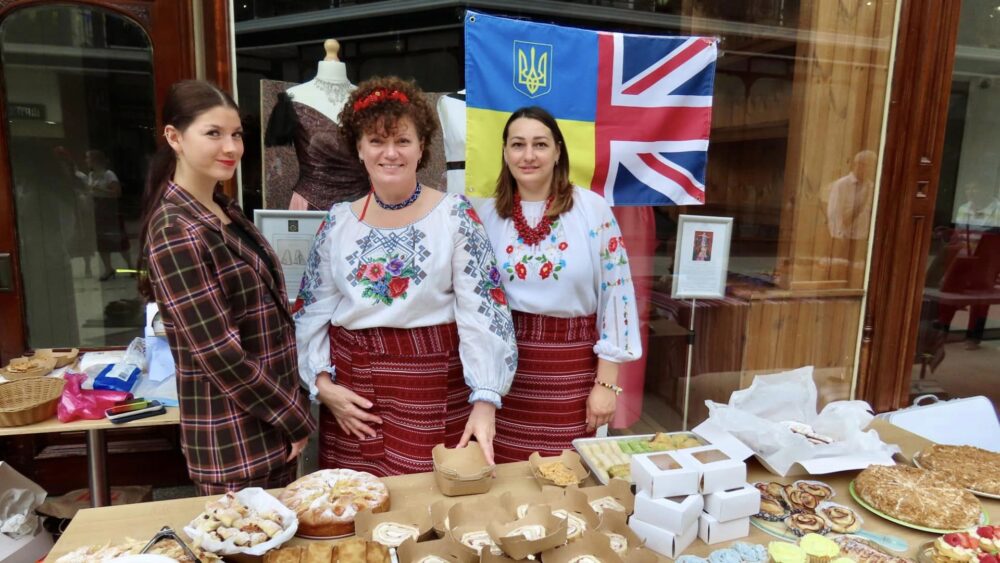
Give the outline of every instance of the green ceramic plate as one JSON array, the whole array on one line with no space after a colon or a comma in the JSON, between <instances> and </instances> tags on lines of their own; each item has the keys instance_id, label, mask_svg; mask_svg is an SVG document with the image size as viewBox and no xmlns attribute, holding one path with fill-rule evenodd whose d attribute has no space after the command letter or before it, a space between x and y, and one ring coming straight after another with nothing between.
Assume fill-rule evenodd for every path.
<instances>
[{"instance_id":1,"label":"green ceramic plate","mask_svg":"<svg viewBox=\"0 0 1000 563\"><path fill-rule=\"evenodd\" d=\"M861 506L872 513L892 522L912 529L939 534L943 534L964 531L964 529L949 530L932 528L906 522L886 514L871 506L858 495L855 490L854 481L852 480L849 485L849 491L852 498ZM982 512L979 521L979 525L989 524L990 521L988 513Z\"/></svg>"}]
</instances>

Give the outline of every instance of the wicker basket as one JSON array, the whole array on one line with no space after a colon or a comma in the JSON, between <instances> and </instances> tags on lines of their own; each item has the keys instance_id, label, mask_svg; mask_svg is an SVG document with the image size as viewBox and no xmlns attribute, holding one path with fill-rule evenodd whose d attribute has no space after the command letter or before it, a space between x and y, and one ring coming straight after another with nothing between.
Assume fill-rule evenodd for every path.
<instances>
[{"instance_id":1,"label":"wicker basket","mask_svg":"<svg viewBox=\"0 0 1000 563\"><path fill-rule=\"evenodd\" d=\"M55 357L27 357L25 358L17 358L11 362L22 359L33 360L40 364L38 368L27 371L10 371L10 364L4 368L0 368L0 375L11 381L21 379L26 379L35 378L49 374L55 368L57 361Z\"/></svg>"},{"instance_id":2,"label":"wicker basket","mask_svg":"<svg viewBox=\"0 0 1000 563\"><path fill-rule=\"evenodd\" d=\"M53 377L34 377L21 379L0 384L0 426L6 427L27 425L46 420L55 415L58 402L65 384L65 380Z\"/></svg>"}]
</instances>

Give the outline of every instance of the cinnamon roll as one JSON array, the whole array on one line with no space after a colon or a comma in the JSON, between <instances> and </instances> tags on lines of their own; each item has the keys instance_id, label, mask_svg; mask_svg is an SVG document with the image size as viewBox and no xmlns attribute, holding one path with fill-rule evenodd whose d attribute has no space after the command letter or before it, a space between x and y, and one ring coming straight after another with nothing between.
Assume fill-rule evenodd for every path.
<instances>
[{"instance_id":1,"label":"cinnamon roll","mask_svg":"<svg viewBox=\"0 0 1000 563\"><path fill-rule=\"evenodd\" d=\"M815 514L802 512L798 513L794 513L785 520L786 525L795 535L800 537L810 533L825 534L829 532L830 528L822 518Z\"/></svg>"},{"instance_id":2,"label":"cinnamon roll","mask_svg":"<svg viewBox=\"0 0 1000 563\"><path fill-rule=\"evenodd\" d=\"M414 562L417 563L452 563L448 560L435 555L427 555Z\"/></svg>"},{"instance_id":3,"label":"cinnamon roll","mask_svg":"<svg viewBox=\"0 0 1000 563\"><path fill-rule=\"evenodd\" d=\"M785 499L789 507L794 512L804 512L813 513L821 500L812 494L789 485L785 490Z\"/></svg>"},{"instance_id":4,"label":"cinnamon roll","mask_svg":"<svg viewBox=\"0 0 1000 563\"><path fill-rule=\"evenodd\" d=\"M391 522L381 522L374 527L372 531L372 540L388 547L397 547L402 544L405 540L412 538L415 542L420 534L418 527L410 525Z\"/></svg>"},{"instance_id":5,"label":"cinnamon roll","mask_svg":"<svg viewBox=\"0 0 1000 563\"><path fill-rule=\"evenodd\" d=\"M569 559L567 563L602 563L601 560L591 555L581 555Z\"/></svg>"},{"instance_id":6,"label":"cinnamon roll","mask_svg":"<svg viewBox=\"0 0 1000 563\"><path fill-rule=\"evenodd\" d=\"M505 537L512 537L523 536L527 541L532 541L544 538L546 534L546 530L544 526L535 524L537 525L526 525L516 528L505 535Z\"/></svg>"},{"instance_id":7,"label":"cinnamon roll","mask_svg":"<svg viewBox=\"0 0 1000 563\"><path fill-rule=\"evenodd\" d=\"M468 532L462 535L459 542L480 554L484 548L488 547L492 553L499 554L503 553L497 547L486 530L478 530Z\"/></svg>"},{"instance_id":8,"label":"cinnamon roll","mask_svg":"<svg viewBox=\"0 0 1000 563\"><path fill-rule=\"evenodd\" d=\"M603 510L611 510L621 512L627 512L626 508L618 500L611 496L606 496L590 501L590 506L599 514L603 514Z\"/></svg>"},{"instance_id":9,"label":"cinnamon roll","mask_svg":"<svg viewBox=\"0 0 1000 563\"><path fill-rule=\"evenodd\" d=\"M816 512L826 523L834 533L851 533L857 531L861 526L861 519L855 511L847 507L838 504L827 502L820 504Z\"/></svg>"},{"instance_id":10,"label":"cinnamon roll","mask_svg":"<svg viewBox=\"0 0 1000 563\"><path fill-rule=\"evenodd\" d=\"M629 548L627 538L623 535L612 532L604 532L609 539L611 549L620 555L624 557Z\"/></svg>"},{"instance_id":11,"label":"cinnamon roll","mask_svg":"<svg viewBox=\"0 0 1000 563\"><path fill-rule=\"evenodd\" d=\"M551 512L553 514L567 520L567 539L570 540L576 539L587 530L587 522L577 515L569 512L563 509L558 509Z\"/></svg>"}]
</instances>

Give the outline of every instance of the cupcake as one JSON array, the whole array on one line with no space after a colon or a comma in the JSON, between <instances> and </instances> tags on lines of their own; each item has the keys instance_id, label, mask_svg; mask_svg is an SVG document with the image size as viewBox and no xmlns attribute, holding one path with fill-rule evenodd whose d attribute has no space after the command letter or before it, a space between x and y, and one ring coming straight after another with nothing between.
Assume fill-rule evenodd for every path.
<instances>
[{"instance_id":1,"label":"cupcake","mask_svg":"<svg viewBox=\"0 0 1000 563\"><path fill-rule=\"evenodd\" d=\"M750 544L743 542L736 542L729 547L736 551L745 563L766 563L768 559L767 550L763 545L757 544Z\"/></svg>"},{"instance_id":2,"label":"cupcake","mask_svg":"<svg viewBox=\"0 0 1000 563\"><path fill-rule=\"evenodd\" d=\"M815 513L820 516L833 532L844 534L845 533L853 533L860 529L862 521L858 514L853 510L847 507L831 502L821 502Z\"/></svg>"},{"instance_id":3,"label":"cupcake","mask_svg":"<svg viewBox=\"0 0 1000 563\"><path fill-rule=\"evenodd\" d=\"M772 563L807 563L807 557L805 552L798 545L784 542L777 541L768 543L767 553Z\"/></svg>"},{"instance_id":4,"label":"cupcake","mask_svg":"<svg viewBox=\"0 0 1000 563\"><path fill-rule=\"evenodd\" d=\"M822 518L814 514L804 513L795 513L785 519L786 525L791 532L800 537L810 533L823 534L829 533L830 529Z\"/></svg>"},{"instance_id":5,"label":"cupcake","mask_svg":"<svg viewBox=\"0 0 1000 563\"><path fill-rule=\"evenodd\" d=\"M808 533L801 538L799 545L807 555L809 563L828 563L834 559L840 552L839 546L831 540L821 535L814 533Z\"/></svg>"},{"instance_id":6,"label":"cupcake","mask_svg":"<svg viewBox=\"0 0 1000 563\"><path fill-rule=\"evenodd\" d=\"M759 512L755 515L761 519L774 522L781 521L788 517L790 513L781 501L773 497L762 494L761 499Z\"/></svg>"},{"instance_id":7,"label":"cupcake","mask_svg":"<svg viewBox=\"0 0 1000 563\"><path fill-rule=\"evenodd\" d=\"M710 554L708 559L709 563L742 563L742 558L736 550L729 548L725 548L714 551Z\"/></svg>"}]
</instances>

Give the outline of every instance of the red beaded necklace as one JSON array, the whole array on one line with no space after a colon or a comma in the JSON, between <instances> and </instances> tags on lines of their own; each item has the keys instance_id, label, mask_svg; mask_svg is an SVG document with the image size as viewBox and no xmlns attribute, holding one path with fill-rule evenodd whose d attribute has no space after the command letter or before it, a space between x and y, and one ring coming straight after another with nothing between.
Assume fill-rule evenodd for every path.
<instances>
[{"instance_id":1,"label":"red beaded necklace","mask_svg":"<svg viewBox=\"0 0 1000 563\"><path fill-rule=\"evenodd\" d=\"M515 227L523 243L529 246L534 246L540 242L550 234L552 219L548 214L548 212L553 200L553 196L547 197L542 217L538 224L533 228L529 227L522 210L521 205L521 197L515 190L512 218Z\"/></svg>"}]
</instances>

